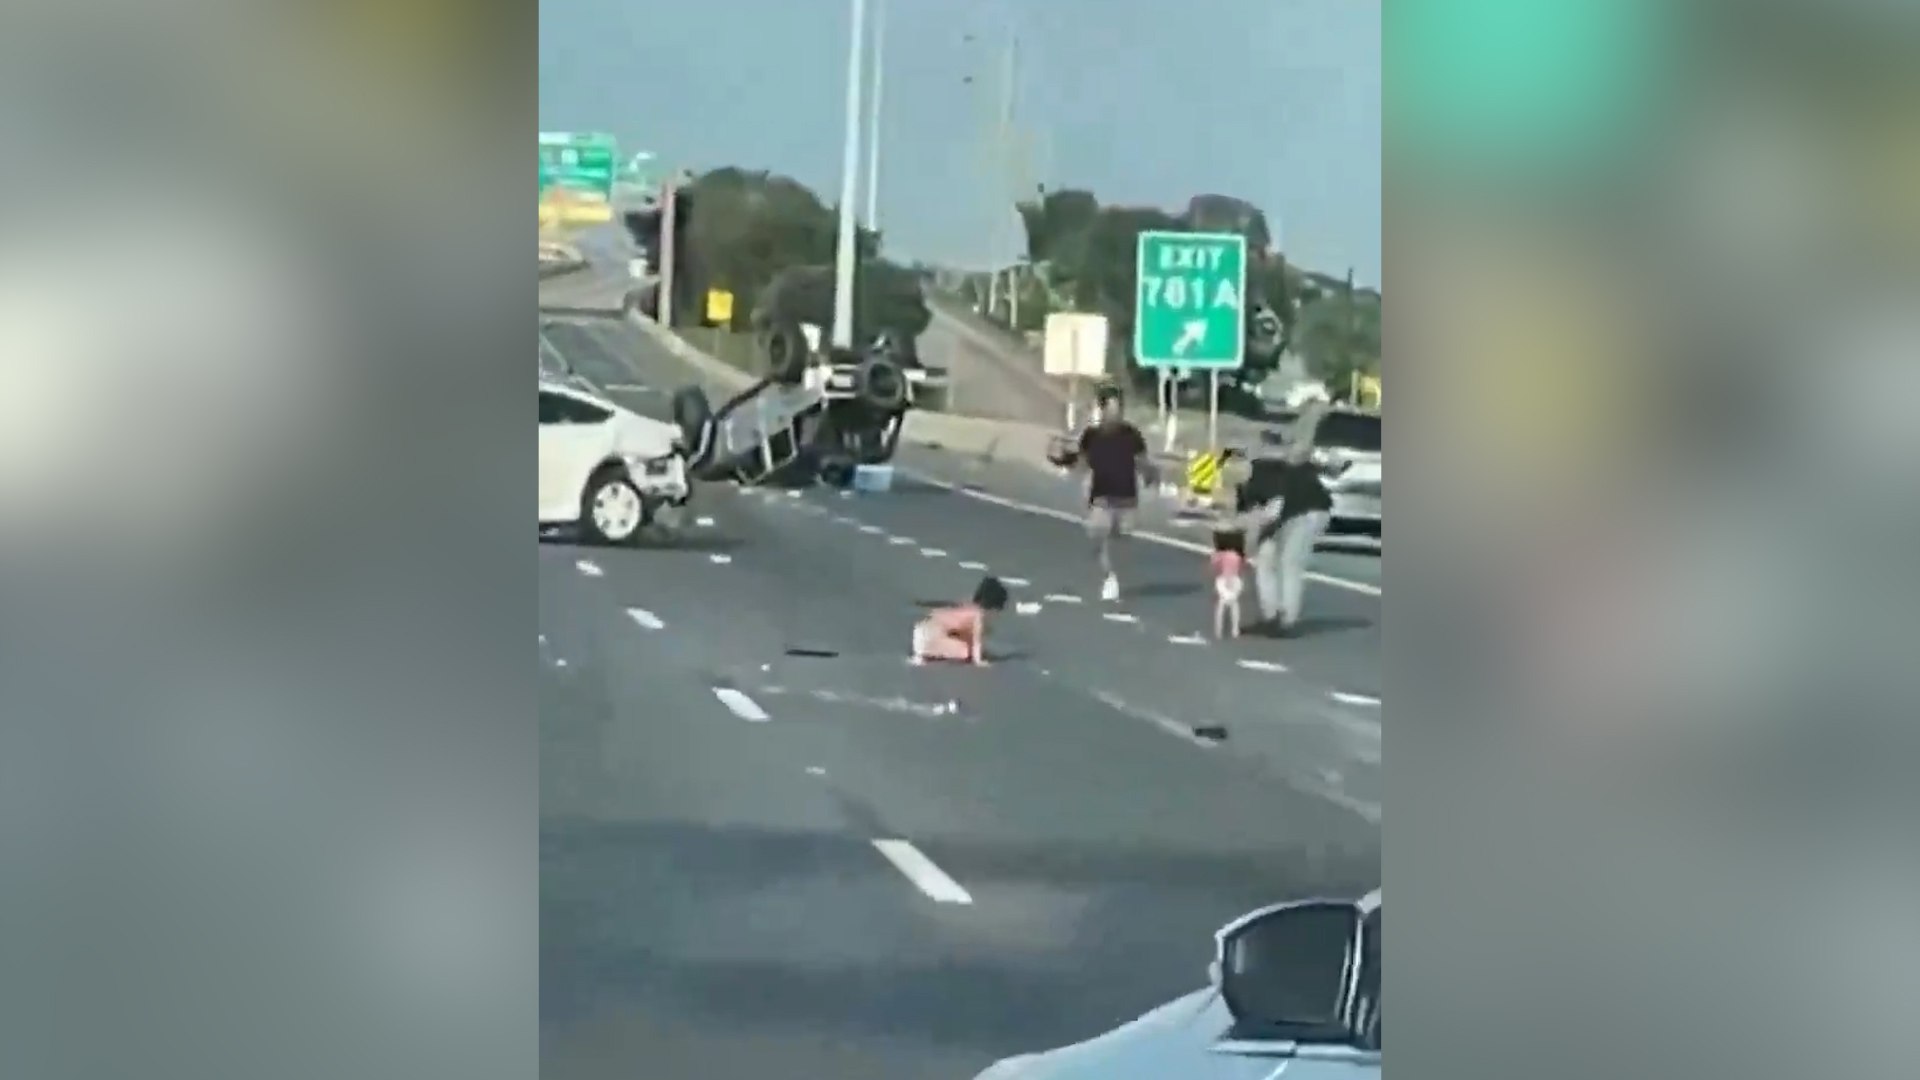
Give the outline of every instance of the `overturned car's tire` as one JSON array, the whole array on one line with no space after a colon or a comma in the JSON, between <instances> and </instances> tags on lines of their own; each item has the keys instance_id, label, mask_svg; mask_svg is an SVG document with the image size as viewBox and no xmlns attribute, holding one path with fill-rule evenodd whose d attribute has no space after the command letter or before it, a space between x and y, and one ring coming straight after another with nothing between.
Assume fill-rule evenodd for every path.
<instances>
[{"instance_id":1,"label":"overturned car's tire","mask_svg":"<svg viewBox=\"0 0 1920 1080\"><path fill-rule=\"evenodd\" d=\"M905 409L909 399L909 385L904 369L892 360L881 357L873 357L864 362L858 370L856 381L856 395L862 404L873 410L884 413L892 413Z\"/></svg>"},{"instance_id":2,"label":"overturned car's tire","mask_svg":"<svg viewBox=\"0 0 1920 1080\"><path fill-rule=\"evenodd\" d=\"M797 323L781 320L761 329L758 335L758 343L769 376L786 385L796 385L803 381L808 365L808 343L804 332Z\"/></svg>"},{"instance_id":3,"label":"overturned car's tire","mask_svg":"<svg viewBox=\"0 0 1920 1080\"><path fill-rule=\"evenodd\" d=\"M704 469L715 452L715 416L705 392L696 386L688 386L675 391L670 400L671 415L675 424L680 430L689 468L696 471Z\"/></svg>"}]
</instances>

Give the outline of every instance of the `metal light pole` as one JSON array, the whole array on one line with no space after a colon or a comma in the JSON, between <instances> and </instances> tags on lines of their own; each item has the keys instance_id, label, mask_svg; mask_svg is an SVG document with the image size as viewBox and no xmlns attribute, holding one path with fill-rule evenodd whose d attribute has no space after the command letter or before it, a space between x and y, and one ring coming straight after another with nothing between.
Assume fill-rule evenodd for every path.
<instances>
[{"instance_id":1,"label":"metal light pole","mask_svg":"<svg viewBox=\"0 0 1920 1080\"><path fill-rule=\"evenodd\" d=\"M863 44L866 0L850 0L850 42L846 82L845 127L835 269L834 308L831 342L835 348L850 349L854 343L854 280L857 257L855 212L860 166L860 136Z\"/></svg>"},{"instance_id":2,"label":"metal light pole","mask_svg":"<svg viewBox=\"0 0 1920 1080\"><path fill-rule=\"evenodd\" d=\"M660 248L662 265L656 273L657 306L656 311L660 325L672 330L674 323L674 291L678 284L674 271L678 241L677 232L677 203L679 179L677 175L667 178L660 195L661 217L660 231L661 241Z\"/></svg>"},{"instance_id":3,"label":"metal light pole","mask_svg":"<svg viewBox=\"0 0 1920 1080\"><path fill-rule=\"evenodd\" d=\"M881 131L886 12L886 0L874 0L875 4L872 86L867 135L869 141L866 188L865 226L870 231L878 232L878 173L882 140Z\"/></svg>"}]
</instances>

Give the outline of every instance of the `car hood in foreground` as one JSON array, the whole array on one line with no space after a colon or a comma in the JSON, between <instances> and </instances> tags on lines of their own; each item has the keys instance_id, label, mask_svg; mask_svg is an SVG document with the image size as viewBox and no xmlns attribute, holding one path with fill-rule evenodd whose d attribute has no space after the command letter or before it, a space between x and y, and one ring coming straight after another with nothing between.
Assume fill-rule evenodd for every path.
<instances>
[{"instance_id":1,"label":"car hood in foreground","mask_svg":"<svg viewBox=\"0 0 1920 1080\"><path fill-rule=\"evenodd\" d=\"M1249 1046L1239 1049L1221 1041L1230 1026L1228 1011L1215 990L1208 988L1188 994L1112 1031L1084 1042L1054 1050L1002 1060L976 1080L1164 1080L1170 1076L1199 1080L1380 1080L1380 1067L1373 1061L1331 1060L1307 1056L1291 1057Z\"/></svg>"}]
</instances>

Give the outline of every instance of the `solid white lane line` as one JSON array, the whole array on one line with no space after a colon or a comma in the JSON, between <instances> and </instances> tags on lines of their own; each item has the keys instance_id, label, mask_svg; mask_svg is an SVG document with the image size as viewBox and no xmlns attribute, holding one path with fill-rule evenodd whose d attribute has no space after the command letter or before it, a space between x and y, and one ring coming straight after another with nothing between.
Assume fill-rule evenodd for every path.
<instances>
[{"instance_id":1,"label":"solid white lane line","mask_svg":"<svg viewBox=\"0 0 1920 1080\"><path fill-rule=\"evenodd\" d=\"M1236 661L1237 665L1245 669L1270 673L1283 673L1288 670L1285 666L1276 662L1243 658Z\"/></svg>"},{"instance_id":2,"label":"solid white lane line","mask_svg":"<svg viewBox=\"0 0 1920 1080\"><path fill-rule=\"evenodd\" d=\"M603 568L591 561L583 559L577 561L576 565L579 572L586 576L593 577L601 577L604 573Z\"/></svg>"},{"instance_id":3,"label":"solid white lane line","mask_svg":"<svg viewBox=\"0 0 1920 1080\"><path fill-rule=\"evenodd\" d=\"M921 892L936 902L967 905L972 903L972 896L936 864L908 841L897 839L874 839L872 845Z\"/></svg>"},{"instance_id":4,"label":"solid white lane line","mask_svg":"<svg viewBox=\"0 0 1920 1080\"><path fill-rule=\"evenodd\" d=\"M637 608L627 608L627 614L635 623L645 629L652 630L664 630L666 624L657 615L645 609Z\"/></svg>"},{"instance_id":5,"label":"solid white lane line","mask_svg":"<svg viewBox=\"0 0 1920 1080\"><path fill-rule=\"evenodd\" d=\"M767 722L772 718L755 701L742 691L726 687L715 687L712 693L735 715L749 722Z\"/></svg>"},{"instance_id":6,"label":"solid white lane line","mask_svg":"<svg viewBox=\"0 0 1920 1080\"><path fill-rule=\"evenodd\" d=\"M1330 695L1334 700L1344 704L1375 707L1379 707L1382 703L1380 698L1367 695L1337 691L1333 691Z\"/></svg>"},{"instance_id":7,"label":"solid white lane line","mask_svg":"<svg viewBox=\"0 0 1920 1080\"><path fill-rule=\"evenodd\" d=\"M920 552L923 557L932 558L943 558L947 556L947 552L942 549L930 547L923 547Z\"/></svg>"},{"instance_id":8,"label":"solid white lane line","mask_svg":"<svg viewBox=\"0 0 1920 1080\"><path fill-rule=\"evenodd\" d=\"M1004 508L1079 525L1083 524L1082 516L993 494L914 472L911 478L935 487ZM1372 596L1382 596L1382 588L1378 585L1339 577L1316 571L1310 571L1305 575L1310 579L1325 584ZM1202 555L1211 555L1211 547L1180 538L1152 532L1135 530L1131 532L1132 536L1169 547Z\"/></svg>"}]
</instances>

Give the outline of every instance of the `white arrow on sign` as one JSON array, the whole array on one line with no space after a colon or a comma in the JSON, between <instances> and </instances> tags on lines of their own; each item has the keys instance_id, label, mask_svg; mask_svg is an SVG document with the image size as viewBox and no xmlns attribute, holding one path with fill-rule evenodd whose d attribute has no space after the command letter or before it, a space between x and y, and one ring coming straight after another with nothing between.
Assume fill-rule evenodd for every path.
<instances>
[{"instance_id":1,"label":"white arrow on sign","mask_svg":"<svg viewBox=\"0 0 1920 1080\"><path fill-rule=\"evenodd\" d=\"M1179 336L1172 345L1172 351L1175 356L1182 356L1192 347L1203 343L1208 327L1206 320L1191 320L1184 324Z\"/></svg>"}]
</instances>

